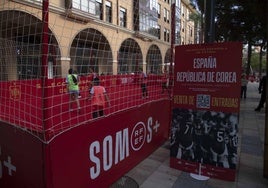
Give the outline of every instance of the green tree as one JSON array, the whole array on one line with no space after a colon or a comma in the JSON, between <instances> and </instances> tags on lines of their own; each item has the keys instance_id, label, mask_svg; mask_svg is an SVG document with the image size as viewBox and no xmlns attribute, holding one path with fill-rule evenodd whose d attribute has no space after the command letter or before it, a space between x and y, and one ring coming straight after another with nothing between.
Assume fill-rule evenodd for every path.
<instances>
[{"instance_id":1,"label":"green tree","mask_svg":"<svg viewBox=\"0 0 268 188\"><path fill-rule=\"evenodd\" d=\"M266 66L265 53L262 53L262 57L260 62L260 53L258 53L254 52L253 54L252 52L251 61L251 65L252 69L254 72L258 72L259 74L263 74L265 72L266 68Z\"/></svg>"}]
</instances>

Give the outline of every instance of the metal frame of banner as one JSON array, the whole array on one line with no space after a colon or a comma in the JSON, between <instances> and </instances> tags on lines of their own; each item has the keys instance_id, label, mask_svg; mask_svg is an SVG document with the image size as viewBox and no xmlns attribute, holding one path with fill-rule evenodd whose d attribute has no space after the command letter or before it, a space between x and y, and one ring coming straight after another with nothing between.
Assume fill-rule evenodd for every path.
<instances>
[{"instance_id":1,"label":"metal frame of banner","mask_svg":"<svg viewBox=\"0 0 268 188\"><path fill-rule=\"evenodd\" d=\"M195 179L198 180L204 181L209 179L209 177L201 175L201 165L203 164L199 163L199 167L198 172L199 170L198 174L190 173L190 176Z\"/></svg>"}]
</instances>

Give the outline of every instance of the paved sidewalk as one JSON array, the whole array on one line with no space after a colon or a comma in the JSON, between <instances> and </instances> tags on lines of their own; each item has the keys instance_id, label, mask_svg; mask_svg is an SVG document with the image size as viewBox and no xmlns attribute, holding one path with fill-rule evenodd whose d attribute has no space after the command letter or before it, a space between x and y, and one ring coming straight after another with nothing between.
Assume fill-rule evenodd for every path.
<instances>
[{"instance_id":1,"label":"paved sidewalk","mask_svg":"<svg viewBox=\"0 0 268 188\"><path fill-rule=\"evenodd\" d=\"M268 179L263 177L263 158L265 119L265 113L263 108L260 112L255 112L254 110L258 104L260 96L258 93L258 83L249 83L248 88L247 99L241 99L240 105L239 134L239 145L238 152L239 158L236 177L236 181L234 182L224 181L211 178L204 181L197 180L191 177L189 173L183 172L169 167L169 142L166 143L128 173L125 175L135 180L138 184L140 188L176 188L180 187L187 188L226 188L224 187L233 188L268 188ZM136 186L129 185L127 188Z\"/></svg>"}]
</instances>

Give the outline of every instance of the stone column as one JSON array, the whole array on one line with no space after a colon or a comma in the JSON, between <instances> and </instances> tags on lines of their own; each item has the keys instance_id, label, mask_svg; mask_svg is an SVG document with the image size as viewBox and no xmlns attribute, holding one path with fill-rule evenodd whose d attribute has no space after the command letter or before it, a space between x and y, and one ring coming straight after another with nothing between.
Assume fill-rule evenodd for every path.
<instances>
[{"instance_id":1,"label":"stone column","mask_svg":"<svg viewBox=\"0 0 268 188\"><path fill-rule=\"evenodd\" d=\"M61 71L58 73L62 76L60 77L66 77L68 75L68 71L70 67L70 63L71 59L70 57L62 57L59 59L57 59L57 63L59 60L59 65L61 66L58 66L62 68L61 69L57 71Z\"/></svg>"}]
</instances>

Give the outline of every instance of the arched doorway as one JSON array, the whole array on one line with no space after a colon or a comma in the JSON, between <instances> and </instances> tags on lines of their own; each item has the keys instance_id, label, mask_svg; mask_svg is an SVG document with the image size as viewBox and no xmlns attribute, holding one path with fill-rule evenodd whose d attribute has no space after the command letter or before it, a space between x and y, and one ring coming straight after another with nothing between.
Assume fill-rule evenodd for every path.
<instances>
[{"instance_id":1,"label":"arched doorway","mask_svg":"<svg viewBox=\"0 0 268 188\"><path fill-rule=\"evenodd\" d=\"M126 74L133 73L137 72L139 67L142 66L139 64L142 64L142 55L140 47L136 41L132 39L128 38L130 39L126 39L121 45L118 55L118 73L121 74Z\"/></svg>"},{"instance_id":2,"label":"arched doorway","mask_svg":"<svg viewBox=\"0 0 268 188\"><path fill-rule=\"evenodd\" d=\"M91 67L96 73L97 73L106 75L112 73L112 60L113 60L110 46L107 40L103 34L96 30L92 28L90 28L82 31L78 33L78 34L75 38L71 46L71 65L74 66L77 70L79 74L84 75L88 74Z\"/></svg>"},{"instance_id":3,"label":"arched doorway","mask_svg":"<svg viewBox=\"0 0 268 188\"><path fill-rule=\"evenodd\" d=\"M168 49L165 54L164 63L164 68L163 66L164 71L168 71L169 72L170 71L170 67L171 63L170 64L171 58L171 49Z\"/></svg>"},{"instance_id":4,"label":"arched doorway","mask_svg":"<svg viewBox=\"0 0 268 188\"><path fill-rule=\"evenodd\" d=\"M151 74L161 74L162 72L162 57L160 49L155 45L153 45L149 48L146 59L147 65L147 72Z\"/></svg>"},{"instance_id":5,"label":"arched doorway","mask_svg":"<svg viewBox=\"0 0 268 188\"><path fill-rule=\"evenodd\" d=\"M42 39L43 31L42 33L43 24L41 20L30 14L20 11L10 10L0 12L1 23L0 28L0 45L2 49L0 53L0 80L18 80L33 79L40 78L41 74L42 66ZM49 40L48 68L48 78L54 78L58 76L58 72L61 72L56 67L61 67L57 65L56 59L61 56L60 54L57 42L52 32L49 30L48 36ZM6 65L12 65L12 69L8 69Z\"/></svg>"}]
</instances>

